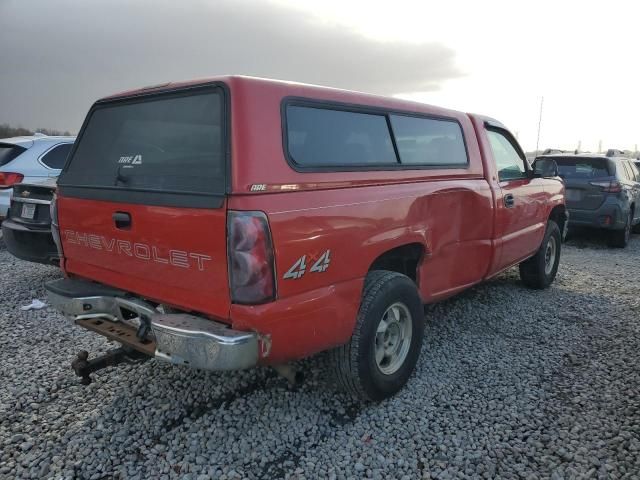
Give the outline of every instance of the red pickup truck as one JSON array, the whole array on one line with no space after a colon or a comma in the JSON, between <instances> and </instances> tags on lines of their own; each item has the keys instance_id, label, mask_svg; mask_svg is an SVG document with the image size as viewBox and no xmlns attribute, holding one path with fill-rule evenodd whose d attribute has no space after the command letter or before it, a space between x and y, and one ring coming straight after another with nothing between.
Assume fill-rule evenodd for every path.
<instances>
[{"instance_id":1,"label":"red pickup truck","mask_svg":"<svg viewBox=\"0 0 640 480\"><path fill-rule=\"evenodd\" d=\"M533 170L513 136L497 120L392 98L293 83L232 76L194 82L170 84L122 93L97 101L91 108L59 180L52 218L65 278L47 284L50 301L77 324L120 343L130 350L177 364L211 370L244 369L258 364L280 366L328 349L338 382L354 396L377 400L392 395L406 383L420 354L424 329L423 304L441 300L518 264L524 285L545 289L554 279L558 266L565 215L564 188L552 159L540 162ZM87 353L80 360L87 373Z\"/></svg>"}]
</instances>

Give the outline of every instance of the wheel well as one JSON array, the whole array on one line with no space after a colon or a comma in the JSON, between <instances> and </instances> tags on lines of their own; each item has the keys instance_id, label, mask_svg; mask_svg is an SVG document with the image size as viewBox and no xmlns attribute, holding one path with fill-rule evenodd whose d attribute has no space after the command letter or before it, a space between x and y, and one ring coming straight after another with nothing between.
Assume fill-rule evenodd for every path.
<instances>
[{"instance_id":1,"label":"wheel well","mask_svg":"<svg viewBox=\"0 0 640 480\"><path fill-rule=\"evenodd\" d=\"M561 234L564 230L565 223L567 219L566 213L566 209L564 205L558 205L553 208L550 214L549 219L554 221L559 227Z\"/></svg>"},{"instance_id":2,"label":"wheel well","mask_svg":"<svg viewBox=\"0 0 640 480\"><path fill-rule=\"evenodd\" d=\"M376 258L370 266L369 271L376 270L387 270L397 272L407 276L417 283L417 270L424 253L424 245L417 243L411 243L394 248L385 252Z\"/></svg>"}]
</instances>

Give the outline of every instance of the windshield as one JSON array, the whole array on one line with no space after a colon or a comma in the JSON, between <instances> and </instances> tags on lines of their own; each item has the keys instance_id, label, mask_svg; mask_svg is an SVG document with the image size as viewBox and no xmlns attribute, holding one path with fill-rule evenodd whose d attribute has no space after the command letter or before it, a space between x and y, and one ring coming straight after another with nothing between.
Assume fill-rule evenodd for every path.
<instances>
[{"instance_id":1,"label":"windshield","mask_svg":"<svg viewBox=\"0 0 640 480\"><path fill-rule=\"evenodd\" d=\"M209 87L205 91L167 94L148 98L116 102L95 108L92 112L61 182L67 185L128 190L179 193L220 194L225 192L225 151L223 139L223 97L220 88Z\"/></svg>"},{"instance_id":2,"label":"windshield","mask_svg":"<svg viewBox=\"0 0 640 480\"><path fill-rule=\"evenodd\" d=\"M607 160L603 158L559 158L553 157L557 164L560 177L568 179L585 179L607 177L611 175L608 166Z\"/></svg>"}]
</instances>

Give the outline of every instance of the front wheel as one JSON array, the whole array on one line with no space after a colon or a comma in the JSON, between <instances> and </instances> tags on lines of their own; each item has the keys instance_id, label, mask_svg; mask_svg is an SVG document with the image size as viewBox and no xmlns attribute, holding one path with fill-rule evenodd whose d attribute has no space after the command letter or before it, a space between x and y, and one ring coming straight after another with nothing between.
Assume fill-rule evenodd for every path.
<instances>
[{"instance_id":1,"label":"front wheel","mask_svg":"<svg viewBox=\"0 0 640 480\"><path fill-rule=\"evenodd\" d=\"M354 397L360 399L378 401L393 395L405 385L414 369L421 349L424 332L424 317L423 306L414 281L399 273L387 271L372 271L366 276L361 304L353 334L348 343L331 351L330 356L339 385Z\"/></svg>"},{"instance_id":2,"label":"front wheel","mask_svg":"<svg viewBox=\"0 0 640 480\"><path fill-rule=\"evenodd\" d=\"M549 219L542 243L535 255L523 262L519 264L520 276L522 281L527 287L535 289L542 289L546 288L552 283L556 276L559 264L561 249L561 234L558 225L553 221Z\"/></svg>"}]
</instances>

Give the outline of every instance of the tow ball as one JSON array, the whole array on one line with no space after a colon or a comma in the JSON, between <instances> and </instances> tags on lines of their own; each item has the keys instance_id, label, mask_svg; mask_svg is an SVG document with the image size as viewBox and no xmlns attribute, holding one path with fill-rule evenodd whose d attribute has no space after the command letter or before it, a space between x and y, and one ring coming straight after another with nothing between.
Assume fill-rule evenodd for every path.
<instances>
[{"instance_id":1,"label":"tow ball","mask_svg":"<svg viewBox=\"0 0 640 480\"><path fill-rule=\"evenodd\" d=\"M289 385L292 389L296 389L301 386L304 380L304 375L302 371L293 366L289 364L281 364L277 365L273 365L272 367L279 375L287 380Z\"/></svg>"},{"instance_id":2,"label":"tow ball","mask_svg":"<svg viewBox=\"0 0 640 480\"><path fill-rule=\"evenodd\" d=\"M92 383L92 379L90 374L107 367L114 366L124 363L134 364L135 363L140 363L149 359L149 356L137 351L123 346L115 349L110 350L98 357L88 360L89 354L87 351L80 351L71 363L71 366L80 380L81 385L88 385Z\"/></svg>"}]
</instances>

